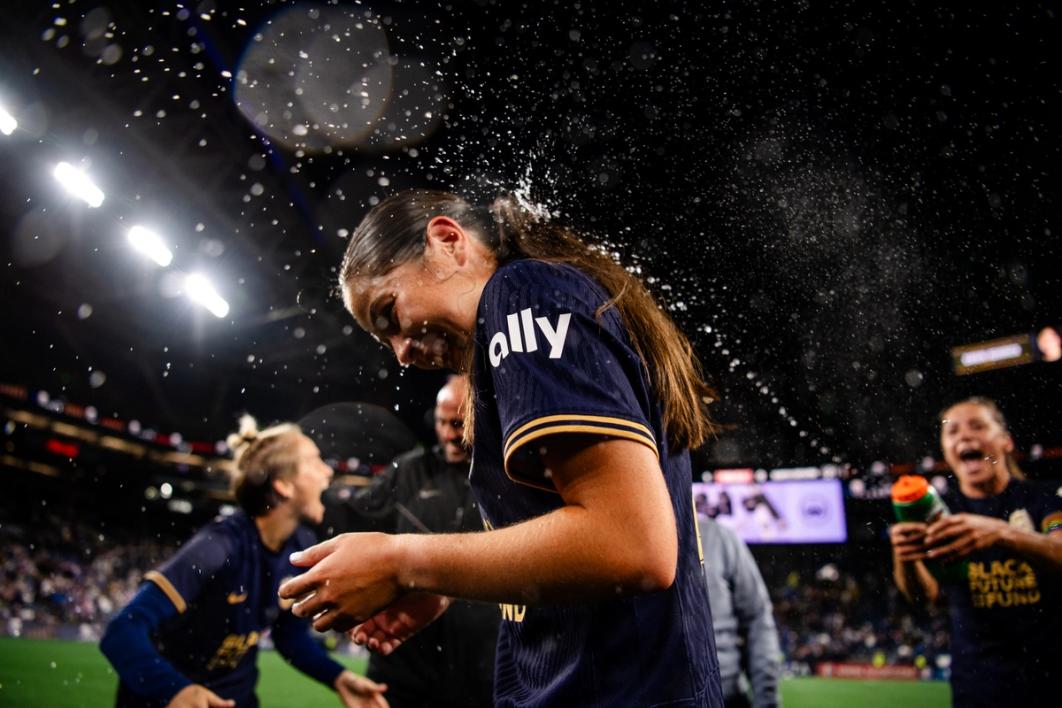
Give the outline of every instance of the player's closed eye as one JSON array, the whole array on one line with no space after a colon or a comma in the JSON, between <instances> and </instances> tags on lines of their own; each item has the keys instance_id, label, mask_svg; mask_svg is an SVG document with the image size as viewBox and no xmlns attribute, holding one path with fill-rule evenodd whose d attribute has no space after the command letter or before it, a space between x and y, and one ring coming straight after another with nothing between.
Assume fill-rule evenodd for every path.
<instances>
[{"instance_id":1,"label":"player's closed eye","mask_svg":"<svg viewBox=\"0 0 1062 708\"><path fill-rule=\"evenodd\" d=\"M374 309L372 316L372 321L373 327L377 336L386 337L398 332L397 323L394 317L394 302L392 300L387 303L378 309Z\"/></svg>"}]
</instances>

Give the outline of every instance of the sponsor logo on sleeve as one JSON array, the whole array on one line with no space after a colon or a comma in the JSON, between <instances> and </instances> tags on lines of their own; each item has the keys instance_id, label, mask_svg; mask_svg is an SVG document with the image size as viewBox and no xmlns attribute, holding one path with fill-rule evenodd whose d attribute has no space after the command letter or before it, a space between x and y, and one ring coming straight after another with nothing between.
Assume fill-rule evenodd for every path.
<instances>
[{"instance_id":1,"label":"sponsor logo on sleeve","mask_svg":"<svg viewBox=\"0 0 1062 708\"><path fill-rule=\"evenodd\" d=\"M571 312L559 314L555 324L545 317L533 317L530 307L506 316L507 330L494 333L488 347L490 360L493 367L498 367L502 361L512 353L531 353L539 350L538 333L542 335L549 350L548 357L554 359L561 358L571 318Z\"/></svg>"}]
</instances>

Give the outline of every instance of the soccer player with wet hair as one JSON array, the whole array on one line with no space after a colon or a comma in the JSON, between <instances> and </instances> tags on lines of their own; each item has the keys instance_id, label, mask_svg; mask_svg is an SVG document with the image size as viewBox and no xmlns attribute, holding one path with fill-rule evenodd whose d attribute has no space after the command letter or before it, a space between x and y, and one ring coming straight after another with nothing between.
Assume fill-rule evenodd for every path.
<instances>
[{"instance_id":1,"label":"soccer player with wet hair","mask_svg":"<svg viewBox=\"0 0 1062 708\"><path fill-rule=\"evenodd\" d=\"M298 616L313 617L316 629L345 628L375 651L389 652L445 609L448 596L500 602L502 618L495 672L495 705L723 706L720 682L693 510L689 448L704 442L712 427L703 409L708 393L690 344L636 277L603 252L511 196L482 208L446 191L416 190L397 194L372 209L352 235L339 276L345 304L360 325L392 349L400 363L470 373L472 384L465 425L473 448L471 482L489 531L438 535L347 534L306 550L294 562L310 570L280 588Z\"/></svg>"}]
</instances>

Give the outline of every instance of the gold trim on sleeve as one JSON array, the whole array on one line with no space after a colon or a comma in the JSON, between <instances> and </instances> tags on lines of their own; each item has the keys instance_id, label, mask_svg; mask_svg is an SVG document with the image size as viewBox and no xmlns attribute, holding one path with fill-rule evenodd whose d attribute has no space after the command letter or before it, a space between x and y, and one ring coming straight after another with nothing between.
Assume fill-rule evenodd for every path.
<instances>
[{"instance_id":1,"label":"gold trim on sleeve","mask_svg":"<svg viewBox=\"0 0 1062 708\"><path fill-rule=\"evenodd\" d=\"M171 582L164 575L157 571L150 571L144 575L144 580L155 583L164 593L173 604L177 610L179 614L183 614L187 608L186 602Z\"/></svg>"}]
</instances>

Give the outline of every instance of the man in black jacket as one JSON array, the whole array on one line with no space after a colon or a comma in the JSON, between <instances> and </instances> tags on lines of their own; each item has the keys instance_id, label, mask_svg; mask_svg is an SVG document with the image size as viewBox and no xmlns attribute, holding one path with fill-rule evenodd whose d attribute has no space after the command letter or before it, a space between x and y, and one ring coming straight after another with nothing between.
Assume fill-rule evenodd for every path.
<instances>
[{"instance_id":1,"label":"man in black jacket","mask_svg":"<svg viewBox=\"0 0 1062 708\"><path fill-rule=\"evenodd\" d=\"M482 521L469 486L469 453L462 442L464 406L469 382L465 376L453 376L437 395L433 422L438 443L429 450L418 449L399 456L388 469L344 502L331 505L324 525L332 535L349 531L379 531L389 533L449 533L482 530ZM496 605L456 600L442 616L386 657L372 653L367 674L374 680L388 685L387 700L393 708L473 708L492 705L494 657L500 613Z\"/></svg>"}]
</instances>

